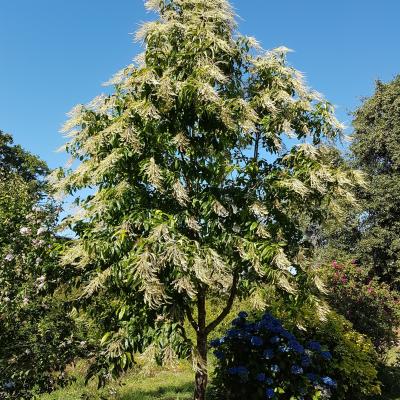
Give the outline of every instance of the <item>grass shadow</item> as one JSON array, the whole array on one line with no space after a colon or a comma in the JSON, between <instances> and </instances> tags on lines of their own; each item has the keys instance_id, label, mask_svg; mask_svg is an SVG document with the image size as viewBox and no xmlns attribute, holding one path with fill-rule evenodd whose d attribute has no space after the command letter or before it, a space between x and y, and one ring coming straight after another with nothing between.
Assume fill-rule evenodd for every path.
<instances>
[{"instance_id":1,"label":"grass shadow","mask_svg":"<svg viewBox=\"0 0 400 400\"><path fill-rule=\"evenodd\" d=\"M158 387L138 389L133 389L131 393L126 393L120 396L120 400L149 400L153 399L172 400L191 400L193 396L193 383L166 383L162 385L155 385Z\"/></svg>"}]
</instances>

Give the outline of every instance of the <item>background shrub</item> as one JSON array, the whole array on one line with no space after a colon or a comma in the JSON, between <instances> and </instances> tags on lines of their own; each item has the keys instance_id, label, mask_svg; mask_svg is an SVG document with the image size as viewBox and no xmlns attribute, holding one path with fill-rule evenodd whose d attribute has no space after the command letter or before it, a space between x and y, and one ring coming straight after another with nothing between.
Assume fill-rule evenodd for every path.
<instances>
[{"instance_id":1,"label":"background shrub","mask_svg":"<svg viewBox=\"0 0 400 400\"><path fill-rule=\"evenodd\" d=\"M333 308L352 322L354 328L361 333L368 335L371 339L377 348L387 348L393 345L396 339L396 334L395 330L400 324L400 299L397 292L391 290L388 285L379 281L377 277L371 278L367 269L360 266L354 261L352 262L341 263L334 261L330 267L325 268L326 281L330 291L329 296L329 302Z\"/></svg>"},{"instance_id":2,"label":"background shrub","mask_svg":"<svg viewBox=\"0 0 400 400\"><path fill-rule=\"evenodd\" d=\"M343 317L334 312L330 312L327 316L325 321L321 321L317 318L308 321L307 330L300 333L304 340L310 338L322 341L329 347L332 355L332 360L329 366L329 371L330 375L337 383L337 388L332 394L332 399L338 400L351 399L353 400L364 399L369 396L380 394L380 384L377 371L378 361L378 356L370 339L354 330L351 324Z\"/></svg>"}]
</instances>

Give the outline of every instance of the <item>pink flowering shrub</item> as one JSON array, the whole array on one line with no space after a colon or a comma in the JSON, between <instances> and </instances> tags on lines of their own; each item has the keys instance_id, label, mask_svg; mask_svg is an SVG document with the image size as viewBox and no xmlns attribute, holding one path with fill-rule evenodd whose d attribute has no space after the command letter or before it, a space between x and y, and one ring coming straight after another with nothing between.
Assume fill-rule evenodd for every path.
<instances>
[{"instance_id":1,"label":"pink flowering shrub","mask_svg":"<svg viewBox=\"0 0 400 400\"><path fill-rule=\"evenodd\" d=\"M376 346L380 348L392 345L396 338L395 331L400 325L400 296L386 284L381 282L375 277L371 278L367 269L362 266L358 265L356 261L341 263L333 261L331 266L326 267L326 279L329 290L329 301L331 305L335 309L353 324L354 328L361 333L368 335Z\"/></svg>"}]
</instances>

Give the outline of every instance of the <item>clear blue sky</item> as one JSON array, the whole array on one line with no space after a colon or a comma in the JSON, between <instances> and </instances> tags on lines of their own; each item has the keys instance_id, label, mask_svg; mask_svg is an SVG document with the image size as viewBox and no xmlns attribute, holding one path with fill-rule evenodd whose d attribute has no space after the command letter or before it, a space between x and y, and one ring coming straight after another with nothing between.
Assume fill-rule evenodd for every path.
<instances>
[{"instance_id":1,"label":"clear blue sky","mask_svg":"<svg viewBox=\"0 0 400 400\"><path fill-rule=\"evenodd\" d=\"M139 50L129 34L136 30L140 22L154 18L144 10L143 0L0 0L0 129L13 134L16 142L42 157L53 167L64 163L65 156L54 151L65 142L58 131L66 118L65 114L77 103L85 103L105 90L101 84L109 79L115 72L129 63ZM357 106L361 97L371 95L375 79L390 80L400 72L400 0L336 0L332 1L314 0L234 0L233 3L240 18L240 32L257 37L265 49L283 45L296 50L289 57L291 64L305 73L309 84L322 93L338 107L337 112L342 121L349 124L347 113Z\"/></svg>"}]
</instances>

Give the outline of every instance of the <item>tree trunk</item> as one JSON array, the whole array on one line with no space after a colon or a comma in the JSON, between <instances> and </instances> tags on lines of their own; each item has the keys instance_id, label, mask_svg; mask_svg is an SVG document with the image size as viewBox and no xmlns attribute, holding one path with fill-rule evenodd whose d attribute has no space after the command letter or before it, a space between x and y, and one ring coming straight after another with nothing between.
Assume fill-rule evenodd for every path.
<instances>
[{"instance_id":1,"label":"tree trunk","mask_svg":"<svg viewBox=\"0 0 400 400\"><path fill-rule=\"evenodd\" d=\"M208 381L207 362L207 336L198 334L197 339L197 355L198 359L196 367L195 380L195 389L194 400L205 400L206 396L206 390Z\"/></svg>"},{"instance_id":2,"label":"tree trunk","mask_svg":"<svg viewBox=\"0 0 400 400\"><path fill-rule=\"evenodd\" d=\"M205 290L200 290L198 294L197 305L198 310L197 343L197 357L195 379L195 387L194 400L206 400L206 390L208 381L207 362L207 342L206 319L205 296Z\"/></svg>"}]
</instances>

